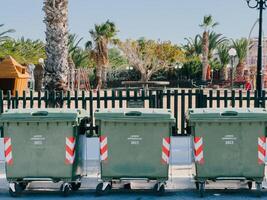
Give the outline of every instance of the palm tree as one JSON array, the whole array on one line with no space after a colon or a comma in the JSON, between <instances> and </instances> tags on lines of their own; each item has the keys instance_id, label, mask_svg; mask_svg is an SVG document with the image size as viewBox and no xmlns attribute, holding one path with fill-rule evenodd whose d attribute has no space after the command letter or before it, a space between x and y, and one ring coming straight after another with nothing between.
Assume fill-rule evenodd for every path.
<instances>
[{"instance_id":1,"label":"palm tree","mask_svg":"<svg viewBox=\"0 0 267 200\"><path fill-rule=\"evenodd\" d=\"M45 88L50 91L57 90L55 91L65 90L67 89L66 85L67 81L68 69L68 0L44 0L44 4L43 9L45 13L44 23L46 24L46 55L47 57L45 61Z\"/></svg>"},{"instance_id":2,"label":"palm tree","mask_svg":"<svg viewBox=\"0 0 267 200\"><path fill-rule=\"evenodd\" d=\"M15 30L13 29L9 29L0 33L0 44L4 42L9 39L10 39L9 35L8 37L7 34L15 32ZM0 24L0 28L4 26L4 24Z\"/></svg>"},{"instance_id":3,"label":"palm tree","mask_svg":"<svg viewBox=\"0 0 267 200\"><path fill-rule=\"evenodd\" d=\"M9 55L16 59L19 63L26 65L31 64L38 64L39 57L40 58L45 58L45 45L42 41L38 40L36 40L26 39L22 37L22 38L16 40L14 39L8 39L0 45L0 59L4 58Z\"/></svg>"},{"instance_id":4,"label":"palm tree","mask_svg":"<svg viewBox=\"0 0 267 200\"><path fill-rule=\"evenodd\" d=\"M226 80L227 70L226 72L227 68L227 64L228 65L230 61L230 57L228 52L230 48L229 49L229 45L226 43L221 43L223 44L219 45L217 49L219 58L220 60L221 65L221 69L220 74L221 80Z\"/></svg>"},{"instance_id":5,"label":"palm tree","mask_svg":"<svg viewBox=\"0 0 267 200\"><path fill-rule=\"evenodd\" d=\"M218 23L213 21L213 19L211 15L206 15L208 16L204 16L203 23L200 25L204 30L202 38L202 66L203 64L202 71L202 80L205 81L207 80L207 72L209 65L209 58L208 60L209 54L209 35L210 29L211 29L218 25Z\"/></svg>"},{"instance_id":6,"label":"palm tree","mask_svg":"<svg viewBox=\"0 0 267 200\"><path fill-rule=\"evenodd\" d=\"M244 76L243 76L245 65L245 61L247 54L247 50L249 46L249 41L247 39L243 38L242 39L232 40L233 46L233 48L235 48L237 55L237 56L239 60L237 67L236 65L235 78L235 82L241 83L244 82Z\"/></svg>"},{"instance_id":7,"label":"palm tree","mask_svg":"<svg viewBox=\"0 0 267 200\"><path fill-rule=\"evenodd\" d=\"M115 36L117 32L116 27L114 23L108 20L104 23L99 25L95 25L94 29L90 30L90 34L93 39L95 47L94 50L95 57L96 63L96 81L97 85L96 88L99 89L103 86L105 87L107 76L107 69L109 64L108 53L108 46L109 44Z\"/></svg>"},{"instance_id":8,"label":"palm tree","mask_svg":"<svg viewBox=\"0 0 267 200\"><path fill-rule=\"evenodd\" d=\"M220 46L222 44L227 42L228 41L226 37L222 37L224 36L221 34L217 34L217 33L213 31L209 33L209 47L208 60L212 59L213 58L213 54L216 49L217 51L218 46ZM204 40L201 37L202 41Z\"/></svg>"},{"instance_id":9,"label":"palm tree","mask_svg":"<svg viewBox=\"0 0 267 200\"><path fill-rule=\"evenodd\" d=\"M193 38L185 38L185 39L187 42L187 44L183 46L184 49L186 53L186 56L199 56L201 54L202 50L202 39L200 35L199 34L197 35L192 39Z\"/></svg>"}]
</instances>

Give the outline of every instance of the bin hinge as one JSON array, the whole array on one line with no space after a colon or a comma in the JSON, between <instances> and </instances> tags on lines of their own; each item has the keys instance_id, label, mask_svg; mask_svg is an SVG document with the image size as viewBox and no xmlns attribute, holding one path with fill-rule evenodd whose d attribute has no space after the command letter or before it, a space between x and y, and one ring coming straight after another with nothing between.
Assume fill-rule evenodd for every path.
<instances>
[{"instance_id":1,"label":"bin hinge","mask_svg":"<svg viewBox=\"0 0 267 200\"><path fill-rule=\"evenodd\" d=\"M86 124L86 126L84 127L86 131L88 131L86 135L86 137L92 137L94 134L94 132L97 136L98 134L98 126L94 126L90 124Z\"/></svg>"}]
</instances>

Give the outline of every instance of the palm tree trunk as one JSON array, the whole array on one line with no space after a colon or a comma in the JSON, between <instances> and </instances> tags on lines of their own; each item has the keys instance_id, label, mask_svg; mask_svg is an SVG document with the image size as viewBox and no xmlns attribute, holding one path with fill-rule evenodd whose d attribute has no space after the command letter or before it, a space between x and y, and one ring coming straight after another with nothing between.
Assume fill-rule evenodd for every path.
<instances>
[{"instance_id":1,"label":"palm tree trunk","mask_svg":"<svg viewBox=\"0 0 267 200\"><path fill-rule=\"evenodd\" d=\"M209 35L208 31L204 31L203 35L203 39L202 56L202 80L205 81L207 80L207 72L209 64L208 62L209 48Z\"/></svg>"},{"instance_id":2,"label":"palm tree trunk","mask_svg":"<svg viewBox=\"0 0 267 200\"><path fill-rule=\"evenodd\" d=\"M68 58L68 65L69 69L68 76L68 87L69 89L73 90L75 89L71 86L74 85L75 78L74 75L75 69L76 67L74 62L72 58L71 57L70 55Z\"/></svg>"},{"instance_id":3,"label":"palm tree trunk","mask_svg":"<svg viewBox=\"0 0 267 200\"><path fill-rule=\"evenodd\" d=\"M102 85L103 88L106 88L107 76L107 70L109 65L108 52L108 41L107 39L103 39L101 43L101 51L102 49L101 54L103 63L101 71Z\"/></svg>"},{"instance_id":4,"label":"palm tree trunk","mask_svg":"<svg viewBox=\"0 0 267 200\"><path fill-rule=\"evenodd\" d=\"M220 70L220 80L223 81L227 80L227 70L226 66L222 66L224 67Z\"/></svg>"},{"instance_id":5,"label":"palm tree trunk","mask_svg":"<svg viewBox=\"0 0 267 200\"><path fill-rule=\"evenodd\" d=\"M245 66L243 61L240 61L237 66L236 68L235 75L235 80L234 78L235 82L236 82L240 83L245 81L243 74Z\"/></svg>"},{"instance_id":6,"label":"palm tree trunk","mask_svg":"<svg viewBox=\"0 0 267 200\"><path fill-rule=\"evenodd\" d=\"M45 88L50 91L54 90L58 91L62 90L66 90L67 77L68 73L68 0L45 0L43 9L45 13L45 17L44 22L46 25L46 52L47 58L45 61Z\"/></svg>"},{"instance_id":7,"label":"palm tree trunk","mask_svg":"<svg viewBox=\"0 0 267 200\"><path fill-rule=\"evenodd\" d=\"M102 68L101 74L102 82L102 87L105 88L107 87L107 72L108 64L104 64Z\"/></svg>"},{"instance_id":8,"label":"palm tree trunk","mask_svg":"<svg viewBox=\"0 0 267 200\"><path fill-rule=\"evenodd\" d=\"M103 68L101 64L97 64L96 69L96 89L98 90L102 88L102 68Z\"/></svg>"}]
</instances>

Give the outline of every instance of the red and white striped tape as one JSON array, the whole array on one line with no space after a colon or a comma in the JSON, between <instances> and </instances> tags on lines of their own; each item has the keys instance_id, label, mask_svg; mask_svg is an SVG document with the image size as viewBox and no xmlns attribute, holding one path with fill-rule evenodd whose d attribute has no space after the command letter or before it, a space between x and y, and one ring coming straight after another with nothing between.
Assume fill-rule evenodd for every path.
<instances>
[{"instance_id":1,"label":"red and white striped tape","mask_svg":"<svg viewBox=\"0 0 267 200\"><path fill-rule=\"evenodd\" d=\"M12 148L11 138L9 137L5 137L4 140L4 150L5 158L7 165L12 165L13 163Z\"/></svg>"},{"instance_id":2,"label":"red and white striped tape","mask_svg":"<svg viewBox=\"0 0 267 200\"><path fill-rule=\"evenodd\" d=\"M75 137L66 137L66 159L65 157L66 164L73 164L75 159L75 144L76 142Z\"/></svg>"},{"instance_id":3,"label":"red and white striped tape","mask_svg":"<svg viewBox=\"0 0 267 200\"><path fill-rule=\"evenodd\" d=\"M107 161L108 157L108 143L107 136L100 136L100 160L103 161Z\"/></svg>"},{"instance_id":4,"label":"red and white striped tape","mask_svg":"<svg viewBox=\"0 0 267 200\"><path fill-rule=\"evenodd\" d=\"M259 137L258 140L258 162L259 164L263 164L265 163L266 151L266 137Z\"/></svg>"},{"instance_id":5,"label":"red and white striped tape","mask_svg":"<svg viewBox=\"0 0 267 200\"><path fill-rule=\"evenodd\" d=\"M203 145L203 137L195 137L194 140L194 146L195 162L196 162L200 164L204 164L204 160Z\"/></svg>"},{"instance_id":6,"label":"red and white striped tape","mask_svg":"<svg viewBox=\"0 0 267 200\"><path fill-rule=\"evenodd\" d=\"M167 164L169 164L170 150L170 139L168 136L167 138L163 138L162 147L162 163Z\"/></svg>"}]
</instances>

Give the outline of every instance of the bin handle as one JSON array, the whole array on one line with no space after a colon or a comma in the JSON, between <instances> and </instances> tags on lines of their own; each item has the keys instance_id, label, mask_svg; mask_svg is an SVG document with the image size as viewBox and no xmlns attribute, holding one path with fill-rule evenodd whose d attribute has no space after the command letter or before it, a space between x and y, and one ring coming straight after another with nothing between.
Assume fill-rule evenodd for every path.
<instances>
[{"instance_id":1,"label":"bin handle","mask_svg":"<svg viewBox=\"0 0 267 200\"><path fill-rule=\"evenodd\" d=\"M126 113L125 112L125 116L141 116L142 114L142 112L136 111L131 111Z\"/></svg>"},{"instance_id":2,"label":"bin handle","mask_svg":"<svg viewBox=\"0 0 267 200\"><path fill-rule=\"evenodd\" d=\"M237 116L238 114L238 112L234 111L226 111L222 113L221 112L221 116Z\"/></svg>"},{"instance_id":3,"label":"bin handle","mask_svg":"<svg viewBox=\"0 0 267 200\"><path fill-rule=\"evenodd\" d=\"M31 113L32 116L47 116L48 114L48 112L46 111L39 111Z\"/></svg>"}]
</instances>

